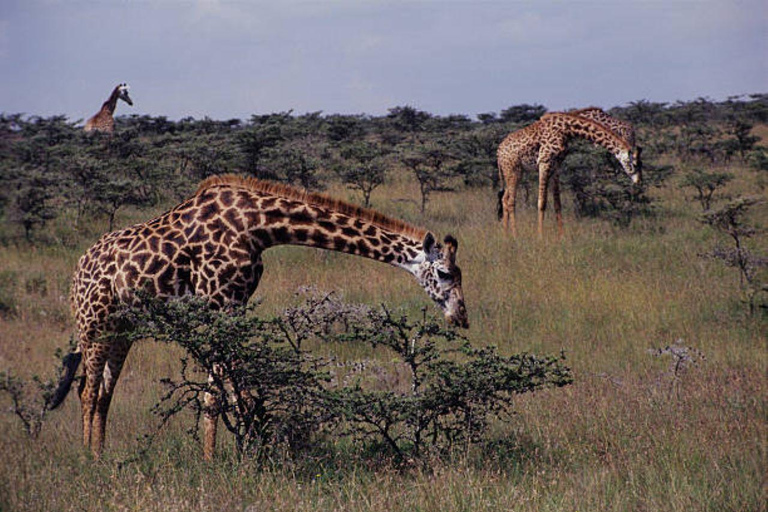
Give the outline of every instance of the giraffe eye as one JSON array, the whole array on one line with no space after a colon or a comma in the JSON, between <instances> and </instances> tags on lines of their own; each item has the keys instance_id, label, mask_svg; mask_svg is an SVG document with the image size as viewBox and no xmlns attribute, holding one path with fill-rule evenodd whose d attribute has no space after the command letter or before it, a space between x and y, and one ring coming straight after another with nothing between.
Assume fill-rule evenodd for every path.
<instances>
[{"instance_id":1,"label":"giraffe eye","mask_svg":"<svg viewBox=\"0 0 768 512\"><path fill-rule=\"evenodd\" d=\"M440 279L445 280L449 280L452 278L451 274L441 270L437 270L437 274Z\"/></svg>"}]
</instances>

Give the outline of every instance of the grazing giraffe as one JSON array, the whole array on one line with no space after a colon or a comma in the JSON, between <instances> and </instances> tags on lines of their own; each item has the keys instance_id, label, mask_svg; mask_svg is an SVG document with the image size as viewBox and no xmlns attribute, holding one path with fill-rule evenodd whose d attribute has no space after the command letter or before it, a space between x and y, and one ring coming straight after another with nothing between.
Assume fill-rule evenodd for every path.
<instances>
[{"instance_id":1,"label":"grazing giraffe","mask_svg":"<svg viewBox=\"0 0 768 512\"><path fill-rule=\"evenodd\" d=\"M500 177L506 188L499 192L499 213L506 227L516 234L515 214L516 188L523 172L538 168L539 178L538 203L538 234L543 236L543 224L546 207L548 182L553 177L553 193L554 205L559 232L563 233L559 179L557 175L559 165L565 156L569 141L574 138L583 138L606 148L615 156L635 184L641 180L640 173L636 166L630 145L626 140L601 124L586 118L568 113L548 113L533 124L511 133L500 143L497 154Z\"/></svg>"},{"instance_id":2,"label":"grazing giraffe","mask_svg":"<svg viewBox=\"0 0 768 512\"><path fill-rule=\"evenodd\" d=\"M153 220L103 235L79 260L73 281L71 302L79 336L77 349L65 358L66 373L59 385L51 408L58 406L66 397L81 359L84 359L84 377L80 390L84 444L98 457L102 451L107 415L114 389L131 344L110 317L120 303L133 303L133 290L140 287L156 297L167 298L193 294L207 298L216 308L244 305L257 287L263 270L261 253L270 247L283 244L302 245L357 255L399 267L411 273L442 310L449 323L465 328L469 326L461 284L461 273L455 261L458 242L450 235L440 244L432 233L370 210L324 196L305 192L285 185L229 175L209 178L201 183L195 195ZM215 398L206 395L204 458L211 459L214 453L217 415Z\"/></svg>"},{"instance_id":3,"label":"grazing giraffe","mask_svg":"<svg viewBox=\"0 0 768 512\"><path fill-rule=\"evenodd\" d=\"M127 84L123 83L115 87L107 101L104 102L99 112L87 120L84 129L85 132L98 131L112 134L114 131L114 120L113 116L117 103L118 99L122 100L132 106L133 103L128 93L129 88Z\"/></svg>"}]
</instances>

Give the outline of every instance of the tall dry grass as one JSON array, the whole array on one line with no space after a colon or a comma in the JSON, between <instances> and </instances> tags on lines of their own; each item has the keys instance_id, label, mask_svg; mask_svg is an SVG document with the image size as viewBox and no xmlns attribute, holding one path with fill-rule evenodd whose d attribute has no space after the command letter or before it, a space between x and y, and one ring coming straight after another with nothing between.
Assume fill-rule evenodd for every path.
<instances>
[{"instance_id":1,"label":"tall dry grass","mask_svg":"<svg viewBox=\"0 0 768 512\"><path fill-rule=\"evenodd\" d=\"M179 349L144 341L133 348L113 401L104 459L95 462L80 445L79 407L74 392L61 409L50 415L38 440L28 439L13 416L0 414L0 510L260 510L300 511L487 510L557 511L561 510L672 511L766 510L766 318L748 316L740 298L738 276L716 262L697 256L713 246L716 237L696 220L698 205L687 201L673 183L656 193L661 214L621 231L604 222L566 216L566 235L559 240L552 229L542 241L535 234L535 211L523 208L519 216L520 236L512 240L495 221L495 196L487 189L435 195L423 217L417 210L415 190L404 178L373 194L376 208L459 239L458 261L464 273L464 289L472 326L467 335L476 344L495 344L504 352L565 353L577 379L572 386L521 397L512 423L495 425L494 442L436 465L433 471L399 471L359 463L341 447L339 459L258 469L248 463L237 463L227 439L220 434L222 453L214 465L201 463L198 445L185 433L189 419L173 421L159 435L147 454L128 464L120 463L135 455L157 422L148 411L161 392L159 378L177 374ZM0 299L13 305L14 313L0 320L0 367L25 377L52 373L54 349L66 346L72 330L66 299L69 276L81 249L0 248L2 271L13 284L2 287ZM401 307L413 314L430 301L410 277L395 268L349 256L284 246L265 252L265 275L257 292L266 315L294 302L293 292L303 284L341 292L347 300ZM698 349L707 358L677 375L670 369L670 357L655 357L647 351L676 342ZM741 168L729 192L736 194L754 190L755 175ZM349 192L337 187L330 193L351 199ZM131 212L130 220L140 220L141 212ZM766 240L757 241L765 255ZM766 212L754 212L765 222Z\"/></svg>"}]
</instances>

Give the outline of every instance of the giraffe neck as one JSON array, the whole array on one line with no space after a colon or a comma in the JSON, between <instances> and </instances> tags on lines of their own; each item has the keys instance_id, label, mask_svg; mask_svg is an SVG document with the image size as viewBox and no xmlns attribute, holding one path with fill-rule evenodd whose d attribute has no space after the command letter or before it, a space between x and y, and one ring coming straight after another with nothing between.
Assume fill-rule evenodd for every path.
<instances>
[{"instance_id":1,"label":"giraffe neck","mask_svg":"<svg viewBox=\"0 0 768 512\"><path fill-rule=\"evenodd\" d=\"M119 98L120 92L119 87L116 87L113 91L108 99L103 104L101 108L101 112L107 112L111 117L116 109L116 105Z\"/></svg>"},{"instance_id":2,"label":"giraffe neck","mask_svg":"<svg viewBox=\"0 0 768 512\"><path fill-rule=\"evenodd\" d=\"M293 205L291 209L269 210L263 215L264 220L250 227L249 231L254 240L265 249L277 245L301 245L360 256L394 265L410 271L422 261L418 257L423 254L421 240L354 218L325 209L306 205Z\"/></svg>"},{"instance_id":3,"label":"giraffe neck","mask_svg":"<svg viewBox=\"0 0 768 512\"><path fill-rule=\"evenodd\" d=\"M566 114L553 114L550 118L555 127L560 130L569 138L582 138L599 145L605 148L617 157L630 151L628 143L615 133L594 121L574 115Z\"/></svg>"},{"instance_id":4,"label":"giraffe neck","mask_svg":"<svg viewBox=\"0 0 768 512\"><path fill-rule=\"evenodd\" d=\"M567 112L569 114L575 115L589 119L601 124L626 140L630 146L634 147L635 143L635 138L634 129L631 124L620 119L614 118L598 107L589 107Z\"/></svg>"},{"instance_id":5,"label":"giraffe neck","mask_svg":"<svg viewBox=\"0 0 768 512\"><path fill-rule=\"evenodd\" d=\"M300 245L356 255L397 266L415 274L417 266L424 261L423 239L426 232L403 223L392 221L379 214L342 203L338 208L330 201L326 205L296 197L287 197L263 191L222 184L198 192L197 201L203 218L209 205L217 205L217 215L223 223L239 232L249 240L250 251L258 253L276 245Z\"/></svg>"}]
</instances>

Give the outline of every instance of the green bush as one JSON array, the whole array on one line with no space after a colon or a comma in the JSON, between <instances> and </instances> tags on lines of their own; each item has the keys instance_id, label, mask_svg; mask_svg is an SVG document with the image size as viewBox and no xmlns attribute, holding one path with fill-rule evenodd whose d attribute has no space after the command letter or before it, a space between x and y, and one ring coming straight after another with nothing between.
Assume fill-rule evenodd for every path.
<instances>
[{"instance_id":1,"label":"green bush","mask_svg":"<svg viewBox=\"0 0 768 512\"><path fill-rule=\"evenodd\" d=\"M341 302L334 294L309 293L302 304L266 321L258 318L244 308L222 311L211 309L203 299L188 297L167 302L143 296L138 305L119 312L121 320L132 325L131 336L176 342L186 350L180 380L163 380L168 391L154 408L163 423L184 409L193 409L197 421L191 432L197 433L205 392L219 397L219 413L241 456L296 456L325 441L329 446L343 438L368 446L369 452L402 462L413 459L428 461L427 455L438 454L484 440L491 416L508 420L513 396L545 387L567 385L573 380L562 355L541 357L525 354L503 357L493 347L475 348L457 332L443 328L438 321L425 315L417 321L379 309ZM310 343L361 344L390 353L375 363L369 360L338 362L335 358L312 355L305 347Z\"/></svg>"}]
</instances>

